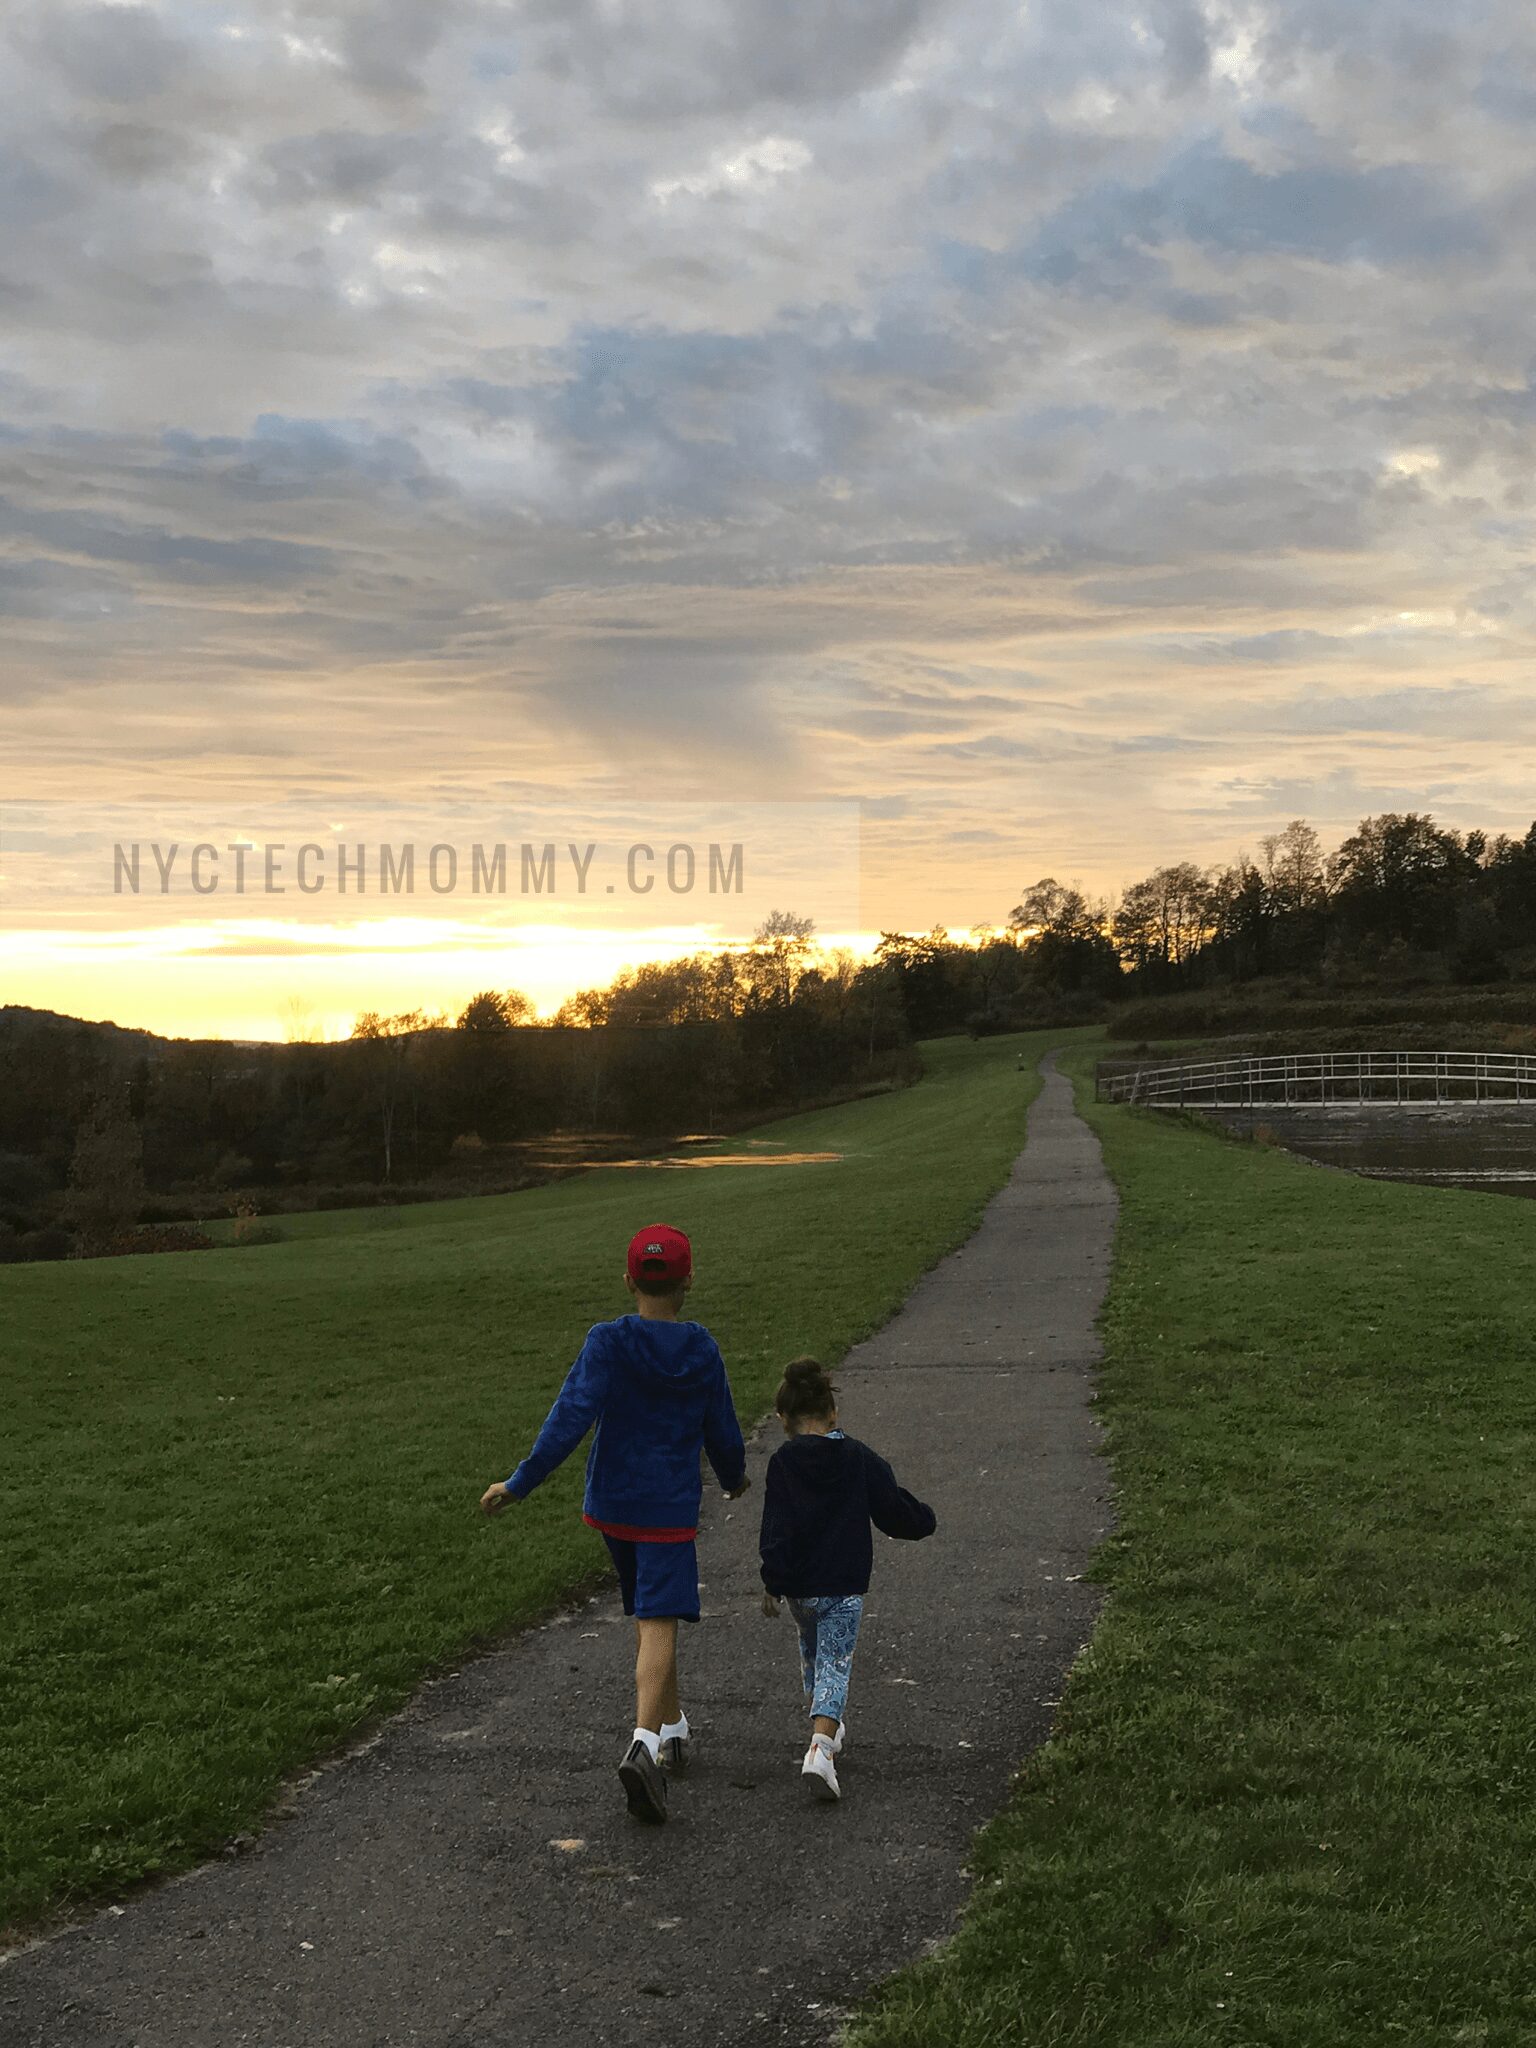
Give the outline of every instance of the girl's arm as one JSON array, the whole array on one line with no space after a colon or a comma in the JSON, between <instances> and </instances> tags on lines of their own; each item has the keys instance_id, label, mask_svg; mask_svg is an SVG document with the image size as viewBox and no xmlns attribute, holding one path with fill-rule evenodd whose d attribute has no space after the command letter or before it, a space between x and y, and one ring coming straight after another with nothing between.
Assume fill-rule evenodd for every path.
<instances>
[{"instance_id":1,"label":"girl's arm","mask_svg":"<svg viewBox=\"0 0 1536 2048\"><path fill-rule=\"evenodd\" d=\"M885 1534L896 1539L917 1540L933 1534L937 1524L934 1511L897 1483L892 1469L887 1462L866 1447L870 1519Z\"/></svg>"}]
</instances>

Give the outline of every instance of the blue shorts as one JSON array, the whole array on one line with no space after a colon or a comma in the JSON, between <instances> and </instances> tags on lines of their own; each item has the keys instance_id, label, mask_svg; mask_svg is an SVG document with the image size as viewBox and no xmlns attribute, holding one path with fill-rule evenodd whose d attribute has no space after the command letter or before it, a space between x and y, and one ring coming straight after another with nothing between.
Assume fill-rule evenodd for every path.
<instances>
[{"instance_id":1,"label":"blue shorts","mask_svg":"<svg viewBox=\"0 0 1536 2048\"><path fill-rule=\"evenodd\" d=\"M645 1542L603 1535L618 1576L625 1615L641 1619L677 1619L698 1622L700 1613L700 1602L696 1544L693 1540L678 1542Z\"/></svg>"}]
</instances>

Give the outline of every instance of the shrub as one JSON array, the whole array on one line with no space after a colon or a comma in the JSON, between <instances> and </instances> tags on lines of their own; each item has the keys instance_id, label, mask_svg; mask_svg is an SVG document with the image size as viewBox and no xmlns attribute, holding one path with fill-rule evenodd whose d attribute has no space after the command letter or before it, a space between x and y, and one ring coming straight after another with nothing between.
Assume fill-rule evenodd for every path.
<instances>
[{"instance_id":1,"label":"shrub","mask_svg":"<svg viewBox=\"0 0 1536 2048\"><path fill-rule=\"evenodd\" d=\"M1439 1049L1478 1049L1496 1041L1500 1025L1530 1026L1532 1005L1529 989L1520 985L1459 990L1446 987L1409 994L1380 992L1342 996L1297 991L1282 984L1251 984L1243 990L1151 998L1125 1005L1112 1019L1107 1030L1115 1040L1144 1041L1187 1040L1216 1041L1242 1034L1254 1051L1267 1042L1271 1050L1303 1049L1309 1034L1322 1034L1320 1049L1348 1050L1352 1041L1389 1049L1395 1042L1433 1045Z\"/></svg>"},{"instance_id":2,"label":"shrub","mask_svg":"<svg viewBox=\"0 0 1536 2048\"><path fill-rule=\"evenodd\" d=\"M21 1237L21 1257L26 1260L54 1261L68 1258L74 1251L75 1241L69 1230L58 1224L50 1224Z\"/></svg>"},{"instance_id":3,"label":"shrub","mask_svg":"<svg viewBox=\"0 0 1536 2048\"><path fill-rule=\"evenodd\" d=\"M1504 981L1508 975L1507 962L1495 941L1473 936L1458 946L1450 957L1451 978L1459 986L1485 985Z\"/></svg>"},{"instance_id":4,"label":"shrub","mask_svg":"<svg viewBox=\"0 0 1536 2048\"><path fill-rule=\"evenodd\" d=\"M140 1130L117 1093L105 1089L88 1104L77 1130L64 1215L86 1248L93 1250L108 1246L123 1235L137 1219L145 1194Z\"/></svg>"},{"instance_id":5,"label":"shrub","mask_svg":"<svg viewBox=\"0 0 1536 2048\"><path fill-rule=\"evenodd\" d=\"M259 1219L242 1217L237 1223L233 1234L228 1243L228 1248L249 1248L277 1243L283 1241L283 1232L273 1223Z\"/></svg>"},{"instance_id":6,"label":"shrub","mask_svg":"<svg viewBox=\"0 0 1536 2048\"><path fill-rule=\"evenodd\" d=\"M123 1232L93 1247L84 1255L94 1257L114 1257L205 1250L214 1248L214 1240L202 1231L187 1225L157 1224Z\"/></svg>"},{"instance_id":7,"label":"shrub","mask_svg":"<svg viewBox=\"0 0 1536 2048\"><path fill-rule=\"evenodd\" d=\"M1014 1028L1005 1016L996 1010L988 1009L972 1013L966 1020L966 1028L970 1037L974 1039L994 1035L999 1035L1009 1032Z\"/></svg>"},{"instance_id":8,"label":"shrub","mask_svg":"<svg viewBox=\"0 0 1536 2048\"><path fill-rule=\"evenodd\" d=\"M0 1152L0 1201L27 1207L51 1188L51 1177L39 1159L13 1151Z\"/></svg>"}]
</instances>

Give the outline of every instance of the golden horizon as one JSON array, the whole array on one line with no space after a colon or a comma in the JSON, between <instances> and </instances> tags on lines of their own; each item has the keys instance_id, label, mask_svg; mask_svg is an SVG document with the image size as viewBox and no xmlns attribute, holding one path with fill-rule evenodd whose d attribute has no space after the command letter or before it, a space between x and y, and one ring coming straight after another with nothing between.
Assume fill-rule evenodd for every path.
<instances>
[{"instance_id":1,"label":"golden horizon","mask_svg":"<svg viewBox=\"0 0 1536 2048\"><path fill-rule=\"evenodd\" d=\"M7 945L5 1003L172 1037L275 1043L298 1038L344 1039L365 1011L393 1014L418 1009L455 1018L472 996L486 989L518 989L529 998L543 1023L578 989L605 986L626 970L708 952L743 950L746 941L724 941L701 928L669 926L646 931L532 927L515 935L488 932L481 944L427 943L422 935L370 924L345 934L274 923L240 929L238 944L223 926L180 926L123 934L11 933ZM812 945L826 953L846 948L862 960L873 955L879 931L817 934Z\"/></svg>"}]
</instances>

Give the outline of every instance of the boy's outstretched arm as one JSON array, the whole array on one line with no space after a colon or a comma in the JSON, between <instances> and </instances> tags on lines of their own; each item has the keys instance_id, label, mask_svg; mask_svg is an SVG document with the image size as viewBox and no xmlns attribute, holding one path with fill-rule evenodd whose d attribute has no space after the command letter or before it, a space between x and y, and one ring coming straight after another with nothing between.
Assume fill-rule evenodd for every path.
<instances>
[{"instance_id":1,"label":"boy's outstretched arm","mask_svg":"<svg viewBox=\"0 0 1536 2048\"><path fill-rule=\"evenodd\" d=\"M736 1498L746 1491L749 1482L746 1471L745 1447L724 1364L717 1351L718 1369L704 1418L704 1449L723 1492L730 1498Z\"/></svg>"},{"instance_id":2,"label":"boy's outstretched arm","mask_svg":"<svg viewBox=\"0 0 1536 2048\"><path fill-rule=\"evenodd\" d=\"M547 1478L582 1440L601 1411L608 1385L608 1362L605 1344L594 1329L588 1336L540 1430L531 1450L510 1478L487 1489L480 1502L484 1512L494 1514L509 1500L522 1500Z\"/></svg>"},{"instance_id":3,"label":"boy's outstretched arm","mask_svg":"<svg viewBox=\"0 0 1536 2048\"><path fill-rule=\"evenodd\" d=\"M898 1484L889 1464L872 1451L868 1451L868 1494L871 1520L884 1534L897 1539L916 1540L932 1535L936 1527L936 1517L932 1509Z\"/></svg>"}]
</instances>

